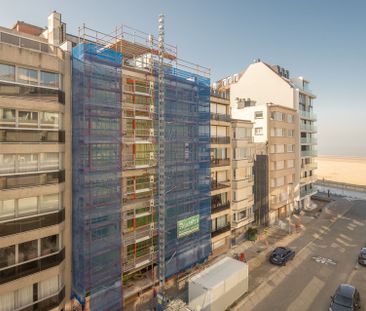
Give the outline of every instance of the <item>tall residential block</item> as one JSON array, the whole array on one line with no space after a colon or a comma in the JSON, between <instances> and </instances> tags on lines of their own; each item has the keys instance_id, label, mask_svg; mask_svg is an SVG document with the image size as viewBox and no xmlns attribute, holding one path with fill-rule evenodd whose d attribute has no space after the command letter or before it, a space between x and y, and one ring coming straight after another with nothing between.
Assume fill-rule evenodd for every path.
<instances>
[{"instance_id":1,"label":"tall residential block","mask_svg":"<svg viewBox=\"0 0 366 311\"><path fill-rule=\"evenodd\" d=\"M227 93L211 89L211 127L211 149L210 153L211 165L211 223L212 249L214 257L227 251L231 245L231 211L232 201L231 180L232 176L231 167L232 160L231 133L230 101Z\"/></svg>"},{"instance_id":2,"label":"tall residential block","mask_svg":"<svg viewBox=\"0 0 366 311\"><path fill-rule=\"evenodd\" d=\"M22 22L17 22L12 29L0 28L0 310L63 310L70 296L71 264L71 172L70 71L70 54L61 47L63 31L60 14L54 12L49 17L47 30Z\"/></svg>"}]
</instances>

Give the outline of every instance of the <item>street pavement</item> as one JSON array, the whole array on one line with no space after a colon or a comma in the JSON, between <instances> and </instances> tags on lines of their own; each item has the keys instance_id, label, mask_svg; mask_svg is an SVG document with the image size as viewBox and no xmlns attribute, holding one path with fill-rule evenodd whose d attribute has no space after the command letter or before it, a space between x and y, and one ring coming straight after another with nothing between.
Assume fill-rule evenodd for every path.
<instances>
[{"instance_id":1,"label":"street pavement","mask_svg":"<svg viewBox=\"0 0 366 311\"><path fill-rule=\"evenodd\" d=\"M273 310L277 311L328 310L330 299L338 285L346 282L354 285L360 290L362 310L366 310L366 267L357 265L357 258L360 248L366 243L366 201L339 199L330 203L320 216L307 226L303 232L296 238L296 233L282 240L281 245L292 247L296 252L295 259L283 267L272 266L268 261L268 252L263 252L262 259L250 272L249 281L249 293L243 297L230 310L247 310L262 311ZM249 267L258 260L258 258L253 258L249 263Z\"/></svg>"}]
</instances>

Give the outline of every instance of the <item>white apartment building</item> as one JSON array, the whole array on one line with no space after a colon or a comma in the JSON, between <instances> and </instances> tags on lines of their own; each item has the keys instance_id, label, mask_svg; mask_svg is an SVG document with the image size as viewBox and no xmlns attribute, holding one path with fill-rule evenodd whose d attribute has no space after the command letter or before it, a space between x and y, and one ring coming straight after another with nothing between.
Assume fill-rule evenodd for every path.
<instances>
[{"instance_id":1,"label":"white apartment building","mask_svg":"<svg viewBox=\"0 0 366 311\"><path fill-rule=\"evenodd\" d=\"M257 59L242 72L219 81L221 88L230 89L231 114L233 119L250 120L254 123L253 130L254 142L263 144L268 147L272 138L282 140L280 144L295 145L289 149L295 155L294 160L297 169L292 183L295 193L299 192L300 196L294 194L294 208L307 208L311 204L310 197L315 191L314 183L315 179L314 170L316 166L314 159L316 152L315 126L316 118L313 112L313 101L316 97L309 89L309 81L301 77L297 78L289 78L289 71L277 66L271 66ZM268 107L282 107L279 111L285 119L289 115L293 115L295 128L291 129L284 118L282 125L274 123L270 112ZM300 175L300 182L296 185L296 175ZM285 137L293 143L286 142Z\"/></svg>"}]
</instances>

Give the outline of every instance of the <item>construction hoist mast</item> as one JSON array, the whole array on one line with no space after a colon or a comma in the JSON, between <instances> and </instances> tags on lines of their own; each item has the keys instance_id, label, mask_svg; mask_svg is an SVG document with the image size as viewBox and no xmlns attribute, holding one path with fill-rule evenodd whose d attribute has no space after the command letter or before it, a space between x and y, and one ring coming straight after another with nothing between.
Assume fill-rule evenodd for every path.
<instances>
[{"instance_id":1,"label":"construction hoist mast","mask_svg":"<svg viewBox=\"0 0 366 311\"><path fill-rule=\"evenodd\" d=\"M164 96L165 92L164 77L164 54L165 50L164 43L164 38L165 34L164 29L164 14L159 14L159 26L158 39L159 55L158 78L158 157L158 208L159 206L158 215L158 226L159 248L159 254L158 258L159 262L158 269L159 283L161 291L164 293L165 289L165 233L166 235L165 226L166 214L165 197L166 193L165 192L165 100Z\"/></svg>"}]
</instances>

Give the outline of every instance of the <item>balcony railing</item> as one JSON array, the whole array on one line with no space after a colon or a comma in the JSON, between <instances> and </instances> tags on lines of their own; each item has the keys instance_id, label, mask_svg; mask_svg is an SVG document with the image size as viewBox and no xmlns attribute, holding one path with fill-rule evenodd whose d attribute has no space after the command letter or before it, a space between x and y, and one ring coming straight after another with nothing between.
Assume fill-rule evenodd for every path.
<instances>
[{"instance_id":1,"label":"balcony railing","mask_svg":"<svg viewBox=\"0 0 366 311\"><path fill-rule=\"evenodd\" d=\"M301 156L304 157L316 157L317 155L317 151L315 150L302 150L301 152Z\"/></svg>"},{"instance_id":2,"label":"balcony railing","mask_svg":"<svg viewBox=\"0 0 366 311\"><path fill-rule=\"evenodd\" d=\"M300 196L301 198L306 196L315 194L317 191L316 187L312 186L314 187L310 189L301 189L300 192Z\"/></svg>"},{"instance_id":3,"label":"balcony railing","mask_svg":"<svg viewBox=\"0 0 366 311\"><path fill-rule=\"evenodd\" d=\"M302 184L306 184L312 182L314 183L315 181L316 183L317 177L314 175L311 176L303 177L300 178L300 183Z\"/></svg>"},{"instance_id":4,"label":"balcony railing","mask_svg":"<svg viewBox=\"0 0 366 311\"><path fill-rule=\"evenodd\" d=\"M230 142L230 137L228 136L224 136L222 137L211 137L211 139L210 139L212 144L229 144Z\"/></svg>"},{"instance_id":5,"label":"balcony railing","mask_svg":"<svg viewBox=\"0 0 366 311\"><path fill-rule=\"evenodd\" d=\"M211 213L214 214L225 210L230 209L230 202L225 202L227 203L218 204L214 205L213 203L211 206Z\"/></svg>"},{"instance_id":6,"label":"balcony railing","mask_svg":"<svg viewBox=\"0 0 366 311\"><path fill-rule=\"evenodd\" d=\"M216 190L230 187L230 181L225 181L219 182L215 180L211 180L211 190Z\"/></svg>"},{"instance_id":7,"label":"balcony railing","mask_svg":"<svg viewBox=\"0 0 366 311\"><path fill-rule=\"evenodd\" d=\"M230 159L211 159L211 167L212 167L229 166L230 164Z\"/></svg>"},{"instance_id":8,"label":"balcony railing","mask_svg":"<svg viewBox=\"0 0 366 311\"><path fill-rule=\"evenodd\" d=\"M317 117L315 113L313 112L306 111L300 110L299 113L301 117L306 119L313 120L317 120Z\"/></svg>"},{"instance_id":9,"label":"balcony railing","mask_svg":"<svg viewBox=\"0 0 366 311\"><path fill-rule=\"evenodd\" d=\"M302 169L309 170L317 169L318 165L317 167L317 163L307 163L309 164L305 164L301 166Z\"/></svg>"},{"instance_id":10,"label":"balcony railing","mask_svg":"<svg viewBox=\"0 0 366 311\"><path fill-rule=\"evenodd\" d=\"M316 132L317 132L317 127L315 125L305 124L301 123L300 127L301 131Z\"/></svg>"},{"instance_id":11,"label":"balcony railing","mask_svg":"<svg viewBox=\"0 0 366 311\"><path fill-rule=\"evenodd\" d=\"M37 273L50 268L58 265L64 260L65 256L65 249L62 249L57 253L39 258L7 268L0 270L0 285L32 274Z\"/></svg>"},{"instance_id":12,"label":"balcony railing","mask_svg":"<svg viewBox=\"0 0 366 311\"><path fill-rule=\"evenodd\" d=\"M230 122L231 120L231 119L230 115L215 113L211 113L211 120L215 120L219 121Z\"/></svg>"},{"instance_id":13,"label":"balcony railing","mask_svg":"<svg viewBox=\"0 0 366 311\"><path fill-rule=\"evenodd\" d=\"M317 139L312 137L313 138L305 137L301 137L301 144L317 144Z\"/></svg>"},{"instance_id":14,"label":"balcony railing","mask_svg":"<svg viewBox=\"0 0 366 311\"><path fill-rule=\"evenodd\" d=\"M230 231L231 227L230 223L228 223L222 227L218 228L214 231L211 232L211 237L214 237L224 233Z\"/></svg>"}]
</instances>

